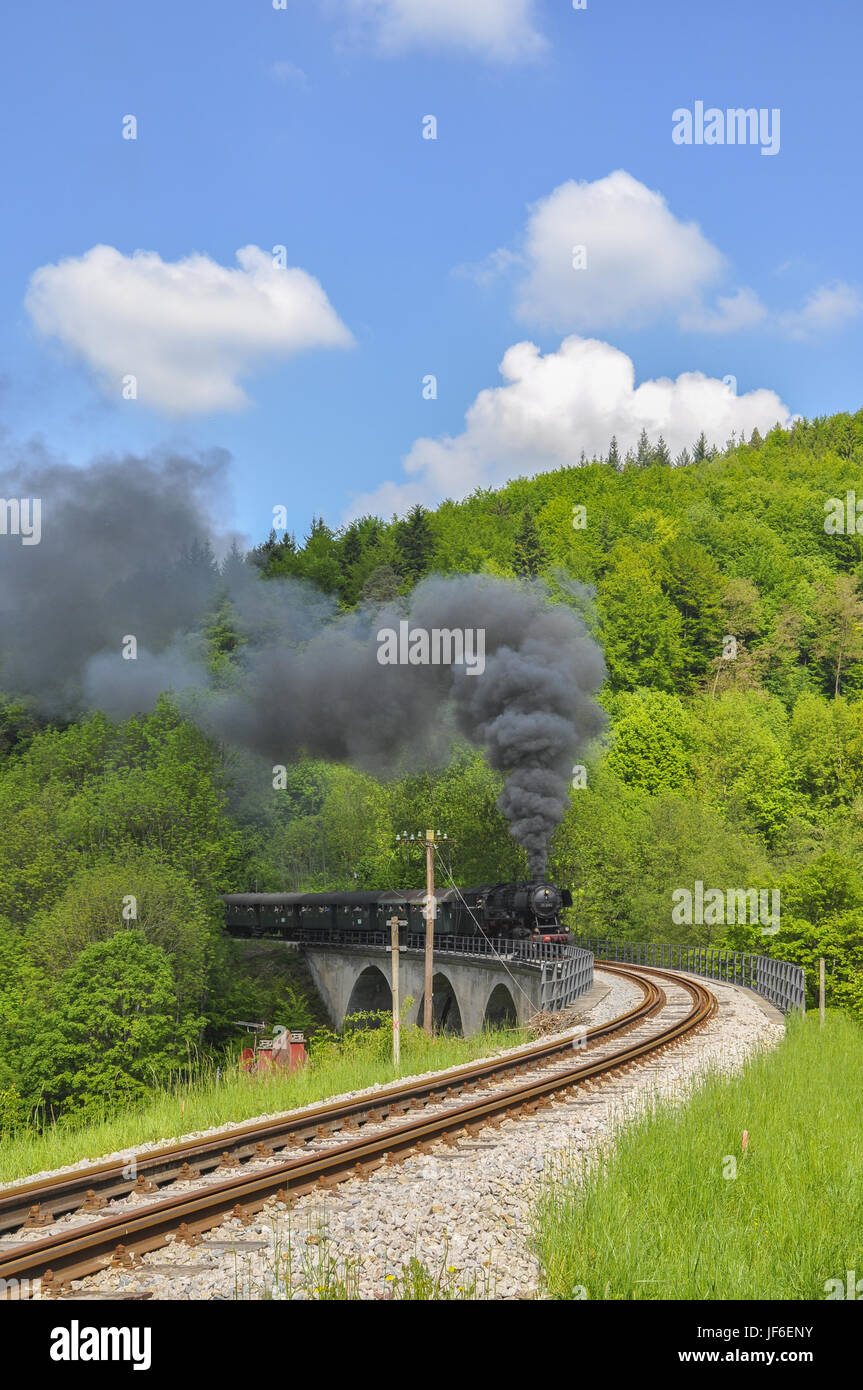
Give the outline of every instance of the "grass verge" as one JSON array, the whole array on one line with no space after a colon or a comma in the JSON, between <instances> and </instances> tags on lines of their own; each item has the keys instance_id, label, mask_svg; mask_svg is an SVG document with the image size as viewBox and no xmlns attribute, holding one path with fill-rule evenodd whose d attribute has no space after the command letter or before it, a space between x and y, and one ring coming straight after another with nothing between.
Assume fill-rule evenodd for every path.
<instances>
[{"instance_id":1,"label":"grass verge","mask_svg":"<svg viewBox=\"0 0 863 1390\"><path fill-rule=\"evenodd\" d=\"M145 1105L77 1125L70 1120L46 1127L41 1133L22 1131L5 1138L0 1146L0 1182L7 1182L151 1141L169 1141L184 1134L309 1105L335 1095L392 1082L398 1078L459 1065L526 1041L524 1032L511 1030L493 1030L466 1038L443 1035L428 1036L419 1028L402 1029L401 1068L396 1074L389 1053L391 1039L387 1029L360 1029L316 1047L304 1069L291 1075L273 1072L250 1076L231 1065L218 1076L215 1065L203 1067L194 1083L152 1092Z\"/></svg>"},{"instance_id":2,"label":"grass verge","mask_svg":"<svg viewBox=\"0 0 863 1390\"><path fill-rule=\"evenodd\" d=\"M569 1158L547 1174L536 1209L535 1246L551 1298L616 1300L819 1299L842 1296L830 1280L845 1281L849 1269L863 1279L863 1030L845 1015L831 1013L822 1032L816 1016L790 1020L787 1036L777 1050L756 1056L735 1079L709 1078L682 1107L664 1104L620 1130L612 1147L588 1164Z\"/></svg>"}]
</instances>

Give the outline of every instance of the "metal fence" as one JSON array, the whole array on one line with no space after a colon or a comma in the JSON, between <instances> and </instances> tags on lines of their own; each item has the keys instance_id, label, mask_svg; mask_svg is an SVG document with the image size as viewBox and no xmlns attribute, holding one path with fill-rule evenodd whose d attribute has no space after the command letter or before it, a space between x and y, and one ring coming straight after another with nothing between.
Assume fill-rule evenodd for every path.
<instances>
[{"instance_id":1,"label":"metal fence","mask_svg":"<svg viewBox=\"0 0 863 1390\"><path fill-rule=\"evenodd\" d=\"M283 934L281 939L289 940L301 944L330 945L341 947L390 947L390 934L379 931L365 930L352 930L344 932L336 928L322 927L293 929Z\"/></svg>"},{"instance_id":2,"label":"metal fence","mask_svg":"<svg viewBox=\"0 0 863 1390\"><path fill-rule=\"evenodd\" d=\"M805 1009L805 972L801 966L766 956L707 947L689 947L664 943L639 943L606 939L579 938L579 943L600 959L671 969L675 968L733 984L744 986L756 991L784 1012Z\"/></svg>"},{"instance_id":3,"label":"metal fence","mask_svg":"<svg viewBox=\"0 0 863 1390\"><path fill-rule=\"evenodd\" d=\"M463 938L443 936L435 939L435 956L450 954L479 958L487 958L540 970L540 1012L557 1012L567 1008L592 987L594 958L591 950L568 943L544 943L531 940L491 939L477 936ZM422 934L409 934L407 940L409 949L424 950L425 938Z\"/></svg>"},{"instance_id":4,"label":"metal fence","mask_svg":"<svg viewBox=\"0 0 863 1390\"><path fill-rule=\"evenodd\" d=\"M528 938L521 940L506 938L488 938L483 936L459 937L442 934L434 936L434 951L436 955L443 953L485 957L500 957L509 960L532 962L560 960L566 951L573 949L569 943L545 943ZM411 950L425 950L425 933L408 933L406 943Z\"/></svg>"},{"instance_id":5,"label":"metal fence","mask_svg":"<svg viewBox=\"0 0 863 1390\"><path fill-rule=\"evenodd\" d=\"M594 981L594 954L587 948L571 945L567 945L562 948L564 955L556 960L547 959L542 962L541 995L540 1011L545 1012L557 1012L570 1006L582 995L591 989Z\"/></svg>"}]
</instances>

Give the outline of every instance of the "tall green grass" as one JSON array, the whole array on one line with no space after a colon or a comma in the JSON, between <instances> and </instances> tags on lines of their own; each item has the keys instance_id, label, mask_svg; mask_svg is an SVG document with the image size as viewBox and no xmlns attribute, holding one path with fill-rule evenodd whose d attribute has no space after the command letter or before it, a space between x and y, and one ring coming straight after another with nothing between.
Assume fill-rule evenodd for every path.
<instances>
[{"instance_id":1,"label":"tall green grass","mask_svg":"<svg viewBox=\"0 0 863 1390\"><path fill-rule=\"evenodd\" d=\"M551 1297L621 1300L825 1299L825 1281L845 1278L847 1269L863 1280L863 1030L845 1015L831 1013L822 1032L815 1016L790 1020L787 1036L777 1050L756 1056L732 1081L713 1076L682 1106L665 1104L619 1131L613 1145L590 1165L569 1158L545 1177L536 1211L535 1242Z\"/></svg>"},{"instance_id":2,"label":"tall green grass","mask_svg":"<svg viewBox=\"0 0 863 1390\"><path fill-rule=\"evenodd\" d=\"M83 1123L63 1122L45 1127L41 1133L23 1130L0 1142L0 1181L7 1182L85 1159L93 1159L149 1141L170 1141L182 1134L308 1105L342 1093L393 1082L398 1077L455 1066L526 1041L523 1031L494 1029L466 1038L443 1034L429 1037L419 1028L402 1029L401 1068L396 1074L390 1057L391 1037L387 1029L359 1029L316 1047L304 1069L289 1075L275 1071L248 1076L233 1065L218 1076L215 1064L203 1066L195 1082L153 1091L144 1105Z\"/></svg>"}]
</instances>

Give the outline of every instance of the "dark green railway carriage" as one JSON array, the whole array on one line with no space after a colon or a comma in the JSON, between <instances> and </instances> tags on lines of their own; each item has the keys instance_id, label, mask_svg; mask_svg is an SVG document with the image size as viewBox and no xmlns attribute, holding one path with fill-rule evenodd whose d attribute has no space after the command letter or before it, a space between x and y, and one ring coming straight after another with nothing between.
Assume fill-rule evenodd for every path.
<instances>
[{"instance_id":1,"label":"dark green railway carriage","mask_svg":"<svg viewBox=\"0 0 863 1390\"><path fill-rule=\"evenodd\" d=\"M394 913L407 922L406 934L424 934L426 927L426 891L416 889L381 892L365 891L322 893L245 893L224 895L226 924L231 934L246 936L277 935L299 940L319 930L337 938L342 933L355 939L366 933L388 933L388 922ZM486 885L471 889L446 888L436 892L435 936L470 937L479 934L491 937L520 938L540 935L542 940L566 939L567 929L559 921L560 908L572 906L571 893L543 881Z\"/></svg>"},{"instance_id":2,"label":"dark green railway carriage","mask_svg":"<svg viewBox=\"0 0 863 1390\"><path fill-rule=\"evenodd\" d=\"M333 893L287 893L277 894L251 893L222 895L226 908L226 925L233 934L253 936L274 934L300 937L311 929L344 930L351 933L389 931L387 923L394 911L408 922L407 933L418 933L425 930L425 893L422 889L381 893L368 891ZM471 915L453 889L436 892L435 934L440 935L469 935L477 929Z\"/></svg>"}]
</instances>

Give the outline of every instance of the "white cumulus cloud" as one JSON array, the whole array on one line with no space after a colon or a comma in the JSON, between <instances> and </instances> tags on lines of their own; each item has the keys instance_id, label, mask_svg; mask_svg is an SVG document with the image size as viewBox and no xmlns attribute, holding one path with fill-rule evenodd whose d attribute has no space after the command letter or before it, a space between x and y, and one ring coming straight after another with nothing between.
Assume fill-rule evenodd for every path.
<instances>
[{"instance_id":1,"label":"white cumulus cloud","mask_svg":"<svg viewBox=\"0 0 863 1390\"><path fill-rule=\"evenodd\" d=\"M818 287L810 294L801 309L784 313L779 318L780 325L794 338L802 339L839 329L863 314L863 298L856 288L844 282L837 282Z\"/></svg>"},{"instance_id":2,"label":"white cumulus cloud","mask_svg":"<svg viewBox=\"0 0 863 1390\"><path fill-rule=\"evenodd\" d=\"M478 263L455 266L453 272L484 288L506 276L515 282L515 316L525 325L568 333L605 333L616 328L641 329L658 322L674 323L681 331L715 335L739 333L758 328L801 340L839 330L863 314L863 296L857 287L838 281L815 288L800 308L784 310L767 306L755 290L745 286L731 292L717 293L729 263L694 221L684 222L672 212L663 196L621 169L594 181L567 181L533 204L516 245L497 248Z\"/></svg>"},{"instance_id":3,"label":"white cumulus cloud","mask_svg":"<svg viewBox=\"0 0 863 1390\"><path fill-rule=\"evenodd\" d=\"M524 236L523 258L528 272L519 287L516 311L521 321L562 331L602 331L623 323L630 329L673 313L697 309L703 291L718 277L725 263L721 254L705 237L696 223L680 221L670 210L664 197L621 169L593 182L565 182L531 208Z\"/></svg>"},{"instance_id":4,"label":"white cumulus cloud","mask_svg":"<svg viewBox=\"0 0 863 1390\"><path fill-rule=\"evenodd\" d=\"M308 87L308 80L307 75L301 67L289 60L280 60L272 64L271 71L274 77L281 82L288 83L303 88Z\"/></svg>"},{"instance_id":5,"label":"white cumulus cloud","mask_svg":"<svg viewBox=\"0 0 863 1390\"><path fill-rule=\"evenodd\" d=\"M40 333L57 338L94 371L106 391L119 397L123 377L136 377L138 401L177 415L241 408L249 401L239 381L259 363L312 348L349 346L354 339L331 305L319 281L302 269L277 265L274 257L256 246L246 246L235 253L239 268L228 268L199 253L171 263L151 251L137 251L128 256L107 245L97 245L83 255L37 269L30 279L25 305Z\"/></svg>"},{"instance_id":6,"label":"white cumulus cloud","mask_svg":"<svg viewBox=\"0 0 863 1390\"><path fill-rule=\"evenodd\" d=\"M709 442L722 447L733 431L749 434L756 426L763 434L777 423L790 424L789 410L775 392L761 388L738 396L723 381L695 372L636 383L634 364L625 353L605 342L572 335L564 340L558 351L543 355L534 343L522 341L507 349L499 368L505 384L481 391L466 413L464 432L454 437L417 439L404 461L405 481L384 483L373 492L355 499L349 515L402 513L417 501L432 506L445 497L462 498L477 488L501 486L508 479L577 464L582 450L589 456L606 452L612 435L616 435L621 453L636 444L643 427L653 443L662 434L673 456L692 444L703 430Z\"/></svg>"},{"instance_id":7,"label":"white cumulus cloud","mask_svg":"<svg viewBox=\"0 0 863 1390\"><path fill-rule=\"evenodd\" d=\"M717 297L716 307L712 309L700 307L696 310L681 317L680 326L684 330L718 334L734 332L753 327L765 321L769 312L756 293L749 288L741 288L733 295Z\"/></svg>"},{"instance_id":8,"label":"white cumulus cloud","mask_svg":"<svg viewBox=\"0 0 863 1390\"><path fill-rule=\"evenodd\" d=\"M364 27L370 30L380 50L386 53L395 53L417 47L455 49L496 61L511 62L535 57L547 45L534 24L535 0L342 0L335 8L345 10Z\"/></svg>"}]
</instances>

